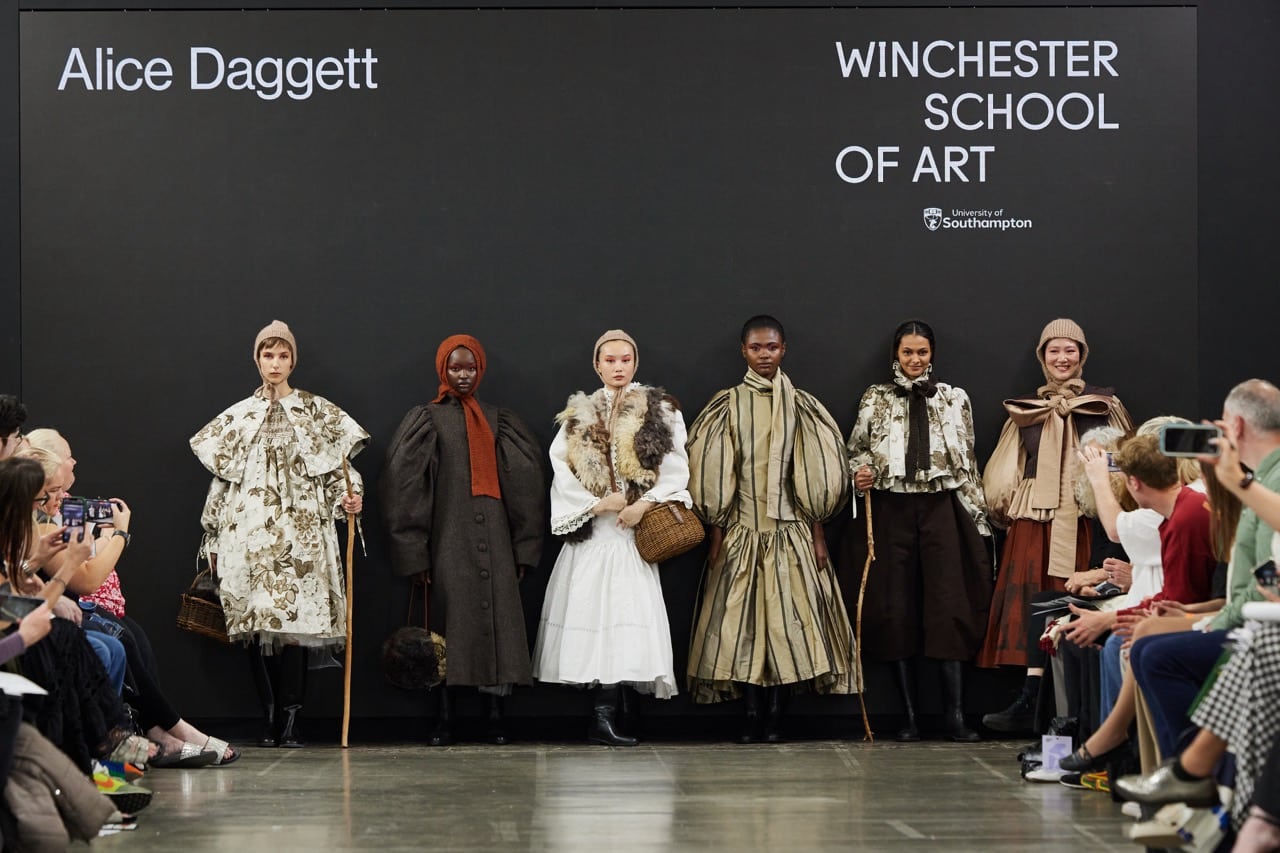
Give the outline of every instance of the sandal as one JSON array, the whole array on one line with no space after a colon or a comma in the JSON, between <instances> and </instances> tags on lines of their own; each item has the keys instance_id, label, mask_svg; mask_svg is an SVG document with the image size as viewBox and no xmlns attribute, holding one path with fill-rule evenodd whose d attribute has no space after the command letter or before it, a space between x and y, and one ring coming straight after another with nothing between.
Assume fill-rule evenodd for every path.
<instances>
[{"instance_id":1,"label":"sandal","mask_svg":"<svg viewBox=\"0 0 1280 853\"><path fill-rule=\"evenodd\" d=\"M160 752L150 762L150 766L158 768L176 767L181 768L191 768L207 766L214 763L220 758L220 754L205 750L193 743L184 742L179 750L175 752L168 752L162 747Z\"/></svg>"},{"instance_id":2,"label":"sandal","mask_svg":"<svg viewBox=\"0 0 1280 853\"><path fill-rule=\"evenodd\" d=\"M240 753L227 742L209 735L202 749L215 753L217 757L211 764L218 766L224 766L233 763L240 758Z\"/></svg>"}]
</instances>

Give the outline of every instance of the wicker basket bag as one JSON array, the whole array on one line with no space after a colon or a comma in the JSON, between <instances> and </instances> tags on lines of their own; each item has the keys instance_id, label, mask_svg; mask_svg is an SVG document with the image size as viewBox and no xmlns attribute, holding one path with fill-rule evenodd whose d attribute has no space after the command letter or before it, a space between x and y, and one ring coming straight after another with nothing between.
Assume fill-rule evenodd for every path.
<instances>
[{"instance_id":1,"label":"wicker basket bag","mask_svg":"<svg viewBox=\"0 0 1280 853\"><path fill-rule=\"evenodd\" d=\"M216 582L210 569L206 567L198 572L188 590L181 595L177 621L177 627L223 643L230 643L226 628L225 617Z\"/></svg>"},{"instance_id":2,"label":"wicker basket bag","mask_svg":"<svg viewBox=\"0 0 1280 853\"><path fill-rule=\"evenodd\" d=\"M676 500L656 504L647 511L636 528L635 539L636 545L642 559L650 563L661 563L687 552L703 541L705 533L702 523L692 511Z\"/></svg>"}]
</instances>

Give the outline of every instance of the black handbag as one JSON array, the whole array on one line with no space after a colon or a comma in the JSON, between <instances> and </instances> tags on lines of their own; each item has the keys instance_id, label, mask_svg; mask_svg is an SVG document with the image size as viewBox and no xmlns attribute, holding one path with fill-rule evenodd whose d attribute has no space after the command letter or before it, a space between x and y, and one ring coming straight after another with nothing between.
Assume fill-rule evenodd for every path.
<instances>
[{"instance_id":1,"label":"black handbag","mask_svg":"<svg viewBox=\"0 0 1280 853\"><path fill-rule=\"evenodd\" d=\"M383 643L381 655L384 676L393 686L408 690L430 689L442 683L446 674L446 655L445 638L429 629L429 592L424 576L419 576L411 585L406 625L397 629ZM423 627L412 625L414 606L413 597L419 590L423 598Z\"/></svg>"}]
</instances>

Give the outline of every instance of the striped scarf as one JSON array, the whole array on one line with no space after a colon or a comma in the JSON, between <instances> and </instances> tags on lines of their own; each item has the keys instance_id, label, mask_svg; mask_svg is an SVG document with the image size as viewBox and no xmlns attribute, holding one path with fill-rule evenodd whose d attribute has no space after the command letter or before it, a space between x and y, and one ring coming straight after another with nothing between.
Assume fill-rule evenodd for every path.
<instances>
[{"instance_id":1,"label":"striped scarf","mask_svg":"<svg viewBox=\"0 0 1280 853\"><path fill-rule=\"evenodd\" d=\"M785 373L780 368L772 382L749 370L743 382L756 393L771 396L771 428L767 475L766 507L768 517L778 521L792 521L797 518L791 495L791 478L795 436L797 425L794 387Z\"/></svg>"}]
</instances>

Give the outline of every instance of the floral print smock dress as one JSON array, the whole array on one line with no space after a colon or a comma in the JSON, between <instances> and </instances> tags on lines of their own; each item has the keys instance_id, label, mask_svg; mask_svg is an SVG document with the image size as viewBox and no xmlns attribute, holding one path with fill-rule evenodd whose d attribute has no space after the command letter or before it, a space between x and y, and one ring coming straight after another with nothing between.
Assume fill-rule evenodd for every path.
<instances>
[{"instance_id":1,"label":"floral print smock dress","mask_svg":"<svg viewBox=\"0 0 1280 853\"><path fill-rule=\"evenodd\" d=\"M356 455L368 441L368 434L340 408L321 397L297 390L274 402L256 394L222 413L190 440L193 450L214 476L201 520L206 532L205 552L217 554L218 577L229 637L234 642L260 641L264 649L275 650L286 644L337 649L345 643L345 594L341 552L335 526L345 488L342 460ZM350 468L353 491L364 491L358 472Z\"/></svg>"}]
</instances>

